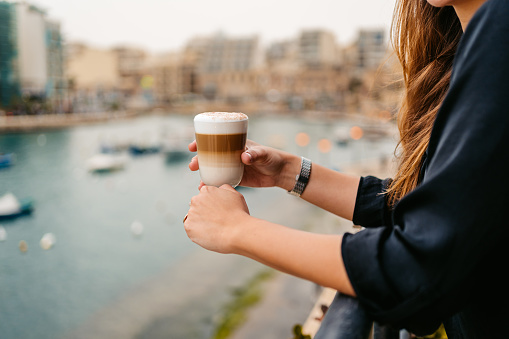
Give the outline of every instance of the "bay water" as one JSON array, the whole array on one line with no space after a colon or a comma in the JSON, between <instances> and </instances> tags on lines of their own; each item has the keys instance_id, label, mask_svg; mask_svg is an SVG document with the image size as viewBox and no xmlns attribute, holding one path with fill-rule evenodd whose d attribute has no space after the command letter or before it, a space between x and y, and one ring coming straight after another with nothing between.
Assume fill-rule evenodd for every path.
<instances>
[{"instance_id":1,"label":"bay water","mask_svg":"<svg viewBox=\"0 0 509 339\"><path fill-rule=\"evenodd\" d=\"M188 163L193 154L177 160L170 160L162 153L133 156L124 153L127 162L123 170L100 174L87 172L87 159L99 152L102 142L109 141L159 140L164 136L178 135L192 128L192 115L156 115L60 130L0 135L0 153L15 152L17 160L12 167L0 170L0 196L10 191L19 198L31 197L34 202L34 212L30 215L0 222L7 235L0 243L0 338L128 338L157 337L149 333L170 333L169 338L209 338L222 304L231 297L231 289L239 286L263 267L255 262L235 256L214 254L201 249L187 238L182 223L192 196L198 193L199 174L188 170ZM335 135L338 129L348 129L354 122L286 117L255 116L250 118L248 137L258 142L305 156L317 163L339 170L346 164L368 158L387 158L392 156L395 143L393 138L380 139L375 142L362 139L342 144L336 143ZM292 227L320 230L319 225L312 225L313 215L319 213L316 208L275 188L256 189L240 188L246 199L252 215ZM45 233L54 233L56 244L47 251L38 244ZM310 139L307 147L295 144L295 135L305 131ZM317 148L322 139L330 141L331 150ZM27 243L27 251L23 253L19 249L20 240ZM133 222L138 226L133 233Z\"/></svg>"}]
</instances>

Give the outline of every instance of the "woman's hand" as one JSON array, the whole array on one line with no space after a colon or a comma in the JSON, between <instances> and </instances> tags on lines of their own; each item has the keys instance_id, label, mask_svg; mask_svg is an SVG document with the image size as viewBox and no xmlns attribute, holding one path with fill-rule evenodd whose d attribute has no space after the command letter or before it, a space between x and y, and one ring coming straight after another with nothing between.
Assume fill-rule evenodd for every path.
<instances>
[{"instance_id":1,"label":"woman's hand","mask_svg":"<svg viewBox=\"0 0 509 339\"><path fill-rule=\"evenodd\" d=\"M288 190L292 189L295 182L295 176L300 172L300 157L295 156L286 152L258 144L248 139L246 145L246 151L241 154L241 161L245 164L243 178L239 185L250 187L270 187L277 186ZM199 169L198 159L196 155L190 162L189 167L193 172ZM189 146L189 150L192 152L197 152L196 141L193 141ZM200 189L203 185L204 184L200 184Z\"/></svg>"},{"instance_id":2,"label":"woman's hand","mask_svg":"<svg viewBox=\"0 0 509 339\"><path fill-rule=\"evenodd\" d=\"M191 199L190 207L187 217L184 221L185 230L190 239L202 247L209 250L221 253L233 253L236 234L242 231L242 225L246 223L246 218L250 218L249 211L243 196L229 185L224 185L218 188L216 187L203 185L200 189L200 193Z\"/></svg>"}]
</instances>

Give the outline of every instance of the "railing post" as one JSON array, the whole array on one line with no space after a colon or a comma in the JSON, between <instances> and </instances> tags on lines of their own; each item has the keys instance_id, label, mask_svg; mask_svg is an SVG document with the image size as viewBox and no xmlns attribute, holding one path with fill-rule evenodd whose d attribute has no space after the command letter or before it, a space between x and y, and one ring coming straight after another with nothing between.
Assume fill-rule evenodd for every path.
<instances>
[{"instance_id":1,"label":"railing post","mask_svg":"<svg viewBox=\"0 0 509 339\"><path fill-rule=\"evenodd\" d=\"M357 299L338 293L337 293L328 310L314 339L369 339L372 327L373 329L373 339L400 339L400 330L374 323L372 319Z\"/></svg>"},{"instance_id":2,"label":"railing post","mask_svg":"<svg viewBox=\"0 0 509 339\"><path fill-rule=\"evenodd\" d=\"M357 299L338 293L337 293L326 314L323 320L319 330L313 339L368 339L372 328L373 322L368 314L360 304Z\"/></svg>"},{"instance_id":3,"label":"railing post","mask_svg":"<svg viewBox=\"0 0 509 339\"><path fill-rule=\"evenodd\" d=\"M381 326L375 322L374 327L373 339L400 339L400 331L389 327L383 326Z\"/></svg>"}]
</instances>

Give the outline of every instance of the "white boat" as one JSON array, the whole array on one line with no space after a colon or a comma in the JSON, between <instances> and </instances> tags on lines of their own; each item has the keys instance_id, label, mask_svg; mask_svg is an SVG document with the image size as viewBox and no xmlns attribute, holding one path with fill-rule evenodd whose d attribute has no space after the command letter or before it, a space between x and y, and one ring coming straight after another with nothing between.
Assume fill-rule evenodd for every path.
<instances>
[{"instance_id":1,"label":"white boat","mask_svg":"<svg viewBox=\"0 0 509 339\"><path fill-rule=\"evenodd\" d=\"M27 198L20 201L10 191L4 195L0 197L0 220L5 219L14 218L22 215L32 213L33 207L32 200Z\"/></svg>"},{"instance_id":2,"label":"white boat","mask_svg":"<svg viewBox=\"0 0 509 339\"><path fill-rule=\"evenodd\" d=\"M97 154L90 158L87 163L88 170L91 172L109 172L119 170L124 168L126 163L126 158L123 156L114 155L110 154Z\"/></svg>"}]
</instances>

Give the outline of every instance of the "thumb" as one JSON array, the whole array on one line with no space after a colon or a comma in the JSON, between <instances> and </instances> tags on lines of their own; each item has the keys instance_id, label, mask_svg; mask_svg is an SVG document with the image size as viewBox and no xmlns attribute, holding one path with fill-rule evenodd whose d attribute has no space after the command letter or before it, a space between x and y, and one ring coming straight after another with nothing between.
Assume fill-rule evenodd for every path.
<instances>
[{"instance_id":1,"label":"thumb","mask_svg":"<svg viewBox=\"0 0 509 339\"><path fill-rule=\"evenodd\" d=\"M242 162L247 165L250 165L256 162L265 161L267 157L268 153L267 152L264 148L258 147L254 147L246 150L241 156Z\"/></svg>"}]
</instances>

